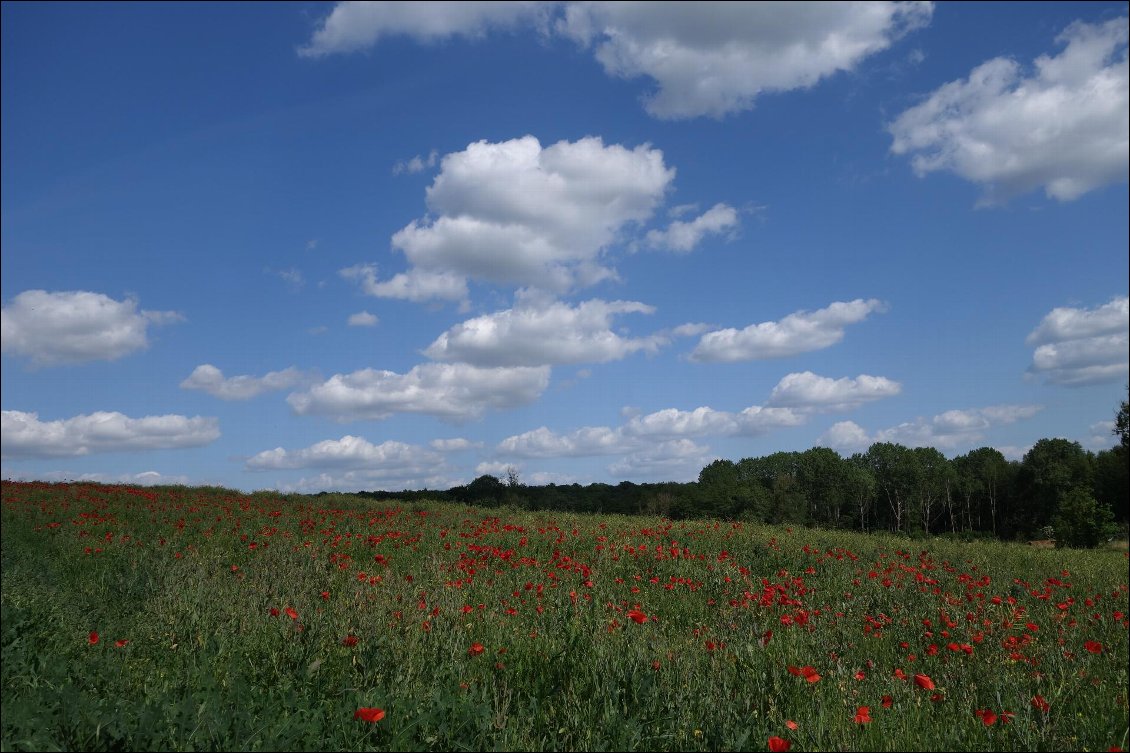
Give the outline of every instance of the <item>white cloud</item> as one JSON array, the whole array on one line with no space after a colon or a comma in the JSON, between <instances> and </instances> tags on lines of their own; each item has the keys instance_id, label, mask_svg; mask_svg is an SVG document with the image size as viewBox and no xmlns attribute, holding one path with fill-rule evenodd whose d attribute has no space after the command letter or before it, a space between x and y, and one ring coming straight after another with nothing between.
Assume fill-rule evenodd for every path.
<instances>
[{"instance_id":1,"label":"white cloud","mask_svg":"<svg viewBox=\"0 0 1130 753\"><path fill-rule=\"evenodd\" d=\"M279 483L274 486L283 493L315 493L323 491L333 491L350 492L379 490L392 491L431 489L435 490L448 489L463 482L443 475L431 473L392 475L391 471L348 470L340 473L322 473L309 477L304 477L293 483Z\"/></svg>"},{"instance_id":2,"label":"white cloud","mask_svg":"<svg viewBox=\"0 0 1130 753\"><path fill-rule=\"evenodd\" d=\"M1130 81L1127 53L1128 19L1124 17L1099 24L1074 23L1055 39L1066 47L1058 57L1040 56L1029 73L1013 60L996 57L973 70L967 79L950 82L933 92L926 101L904 112L890 126L895 154L913 154L912 165L919 175L946 169L985 187L982 204L994 204L1041 187L1049 197L1069 202L1098 187L1126 180L1130 153Z\"/></svg>"},{"instance_id":3,"label":"white cloud","mask_svg":"<svg viewBox=\"0 0 1130 753\"><path fill-rule=\"evenodd\" d=\"M1077 386L1125 380L1130 371L1130 298L1120 297L1094 309L1057 308L1048 314L1026 340L1027 344L1036 346L1029 371L1034 374L1042 374L1049 383L1071 386Z\"/></svg>"},{"instance_id":4,"label":"white cloud","mask_svg":"<svg viewBox=\"0 0 1130 753\"><path fill-rule=\"evenodd\" d=\"M857 451L864 450L875 442L889 442L911 447L934 447L940 450L952 450L958 447L971 446L983 440L987 431L998 426L1010 424L1030 418L1044 409L1041 405L998 405L983 408L945 411L928 420L921 418L876 432L874 436L869 436L863 428L851 421L840 422L834 425L818 439L818 443L843 451Z\"/></svg>"},{"instance_id":5,"label":"white cloud","mask_svg":"<svg viewBox=\"0 0 1130 753\"><path fill-rule=\"evenodd\" d=\"M442 462L442 457L435 452L424 448L395 441L387 441L376 446L362 437L346 435L337 440L324 440L301 450L287 450L281 447L261 452L246 461L245 467L250 470L273 470L306 468L363 470L371 477L381 474L401 476L429 472Z\"/></svg>"},{"instance_id":6,"label":"white cloud","mask_svg":"<svg viewBox=\"0 0 1130 753\"><path fill-rule=\"evenodd\" d=\"M480 442L475 442L465 438L438 438L430 441L429 446L438 451L443 452L451 452L462 451L480 448L483 444Z\"/></svg>"},{"instance_id":7,"label":"white cloud","mask_svg":"<svg viewBox=\"0 0 1130 753\"><path fill-rule=\"evenodd\" d=\"M664 165L662 152L645 145L631 149L618 145L605 146L600 138L590 137L574 142L562 141L544 148L533 135L498 143L478 142L443 158L440 172L426 192L429 216L412 222L392 236L392 246L405 254L410 270L382 284L368 266L342 271L362 279L368 293L414 299L466 297L466 280L474 279L496 284L534 287L559 293L615 277L615 271L603 265L601 255L629 224L647 221L662 200L676 172Z\"/></svg>"},{"instance_id":8,"label":"white cloud","mask_svg":"<svg viewBox=\"0 0 1130 753\"><path fill-rule=\"evenodd\" d=\"M884 377L861 375L855 378L834 379L817 375L809 371L785 375L774 388L767 402L770 406L785 406L803 409L839 411L852 409L863 403L897 395L901 390L901 384Z\"/></svg>"},{"instance_id":9,"label":"white cloud","mask_svg":"<svg viewBox=\"0 0 1130 753\"><path fill-rule=\"evenodd\" d=\"M421 302L431 300L466 301L468 297L467 281L465 277L444 272L429 272L418 269L413 269L406 273L399 273L389 280L382 282L378 281L376 276L377 272L375 265L360 264L339 271L342 278L359 280L364 293L372 296Z\"/></svg>"},{"instance_id":10,"label":"white cloud","mask_svg":"<svg viewBox=\"0 0 1130 753\"><path fill-rule=\"evenodd\" d=\"M430 358L443 361L460 361L479 366L529 366L584 363L599 363L621 359L637 351L655 352L666 342L662 337L626 338L611 331L613 316L631 313L652 314L655 308L638 302L591 300L583 302L574 307L555 301L547 303L536 299L519 302L514 308L464 321L440 335L424 352Z\"/></svg>"},{"instance_id":11,"label":"white cloud","mask_svg":"<svg viewBox=\"0 0 1130 753\"><path fill-rule=\"evenodd\" d=\"M685 411L673 408L664 409L645 415L631 417L624 427L624 432L630 436L645 437L679 437L717 435L729 435L737 433L739 423L737 414L716 410L703 405L691 411Z\"/></svg>"},{"instance_id":12,"label":"white cloud","mask_svg":"<svg viewBox=\"0 0 1130 753\"><path fill-rule=\"evenodd\" d=\"M274 391L292 388L304 382L310 381L313 377L293 367L280 371L270 372L261 377L243 375L225 378L221 370L210 364L204 364L195 368L191 375L180 383L181 389L199 390L224 400L248 400L268 391Z\"/></svg>"},{"instance_id":13,"label":"white cloud","mask_svg":"<svg viewBox=\"0 0 1130 753\"><path fill-rule=\"evenodd\" d=\"M864 429L853 421L842 421L834 424L817 439L816 446L826 446L840 451L851 452L864 451L874 442Z\"/></svg>"},{"instance_id":14,"label":"white cloud","mask_svg":"<svg viewBox=\"0 0 1130 753\"><path fill-rule=\"evenodd\" d=\"M732 207L723 203L719 203L696 218L688 222L679 220L672 221L665 230L650 230L646 236L647 246L682 253L688 253L694 249L707 234L714 235L733 232L739 224L737 211Z\"/></svg>"},{"instance_id":15,"label":"white cloud","mask_svg":"<svg viewBox=\"0 0 1130 753\"><path fill-rule=\"evenodd\" d=\"M349 326L372 327L377 325L379 320L376 316L367 311L362 311L349 315L347 323Z\"/></svg>"},{"instance_id":16,"label":"white cloud","mask_svg":"<svg viewBox=\"0 0 1130 753\"><path fill-rule=\"evenodd\" d=\"M0 430L3 457L48 457L81 456L97 453L135 451L195 447L209 444L220 436L218 419L214 418L168 415L131 418L117 412L99 412L56 421L40 421L37 413L4 410Z\"/></svg>"},{"instance_id":17,"label":"white cloud","mask_svg":"<svg viewBox=\"0 0 1130 753\"><path fill-rule=\"evenodd\" d=\"M690 356L693 361L731 362L785 357L829 347L843 339L845 326L863 321L870 313L886 311L886 305L875 299L857 299L850 302L834 302L827 307L813 312L798 311L777 322L767 322L751 325L741 330L730 328L710 332L704 335Z\"/></svg>"},{"instance_id":18,"label":"white cloud","mask_svg":"<svg viewBox=\"0 0 1130 753\"><path fill-rule=\"evenodd\" d=\"M28 290L17 295L0 313L0 349L5 353L28 357L34 366L51 366L101 360L114 360L148 346L147 329L150 324L157 325L184 320L177 312L138 311L136 299L117 301L99 293L81 291L49 292L42 290Z\"/></svg>"},{"instance_id":19,"label":"white cloud","mask_svg":"<svg viewBox=\"0 0 1130 753\"><path fill-rule=\"evenodd\" d=\"M633 445L630 440L626 441L622 433L618 430L607 427L585 427L563 435L558 434L543 426L537 429L507 438L500 442L497 449L502 454L528 458L572 457L595 456L618 454L629 451Z\"/></svg>"},{"instance_id":20,"label":"white cloud","mask_svg":"<svg viewBox=\"0 0 1130 753\"><path fill-rule=\"evenodd\" d=\"M298 49L299 56L316 58L331 54L360 51L372 46L383 37L403 35L420 42L434 42L455 36L482 37L491 29L506 29L524 21L536 24L552 9L554 3L526 2L491 2L462 0L455 2L339 2L316 30L308 44Z\"/></svg>"},{"instance_id":21,"label":"white cloud","mask_svg":"<svg viewBox=\"0 0 1130 753\"><path fill-rule=\"evenodd\" d=\"M426 158L417 155L406 161L398 161L394 166L392 171L394 175L406 173L413 174L418 173L436 166L438 159L438 151L432 150Z\"/></svg>"},{"instance_id":22,"label":"white cloud","mask_svg":"<svg viewBox=\"0 0 1130 753\"><path fill-rule=\"evenodd\" d=\"M1088 430L1090 435L1085 442L1087 446L1097 451L1110 448L1118 444L1119 440L1114 431L1116 425L1114 421L1100 421L1091 425Z\"/></svg>"},{"instance_id":23,"label":"white cloud","mask_svg":"<svg viewBox=\"0 0 1130 753\"><path fill-rule=\"evenodd\" d=\"M867 57L887 48L899 37L930 22L932 3L825 3L643 2L639 3L570 3L557 30L586 46L595 44L595 56L609 75L627 78L646 76L654 80L659 88L644 100L648 113L661 118L717 117L752 108L757 97L766 92L808 88L837 72L851 70Z\"/></svg>"},{"instance_id":24,"label":"white cloud","mask_svg":"<svg viewBox=\"0 0 1130 753\"><path fill-rule=\"evenodd\" d=\"M384 370L365 369L347 374L337 374L321 384L288 396L287 401L296 413L302 415L325 415L339 421L384 419L395 413L422 413L453 421L462 421L480 417L487 409L503 410L534 402L549 385L550 367L494 368L478 368L465 364L429 364L417 365L404 375Z\"/></svg>"},{"instance_id":25,"label":"white cloud","mask_svg":"<svg viewBox=\"0 0 1130 753\"><path fill-rule=\"evenodd\" d=\"M696 478L703 467L714 459L709 447L699 445L688 439L675 439L659 443L628 455L619 461L608 466L608 472L617 477L650 478L679 481L689 481Z\"/></svg>"},{"instance_id":26,"label":"white cloud","mask_svg":"<svg viewBox=\"0 0 1130 753\"><path fill-rule=\"evenodd\" d=\"M424 44L457 36L482 39L489 31L533 28L544 35L554 32L593 52L608 75L624 78L648 77L658 88L643 100L650 114L662 118L718 117L752 108L757 97L766 92L808 88L837 72L853 70L864 59L887 48L905 34L929 23L934 5L928 2L871 2L867 3L601 2L434 2L430 3L372 2L339 2L298 54L313 58L368 49L386 37L402 34Z\"/></svg>"}]
</instances>

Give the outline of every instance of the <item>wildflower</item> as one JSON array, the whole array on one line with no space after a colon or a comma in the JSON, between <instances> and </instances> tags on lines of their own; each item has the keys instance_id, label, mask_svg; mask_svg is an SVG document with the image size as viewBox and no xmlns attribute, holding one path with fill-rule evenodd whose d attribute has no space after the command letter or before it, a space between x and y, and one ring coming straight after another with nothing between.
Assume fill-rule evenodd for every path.
<instances>
[{"instance_id":1,"label":"wildflower","mask_svg":"<svg viewBox=\"0 0 1130 753\"><path fill-rule=\"evenodd\" d=\"M1093 654L1101 654L1103 650L1103 647L1101 643L1096 641L1089 641L1084 642L1084 648L1089 652Z\"/></svg>"},{"instance_id":2,"label":"wildflower","mask_svg":"<svg viewBox=\"0 0 1130 753\"><path fill-rule=\"evenodd\" d=\"M129 639L121 639L115 641L115 647L121 648L125 646L129 643Z\"/></svg>"},{"instance_id":3,"label":"wildflower","mask_svg":"<svg viewBox=\"0 0 1130 753\"><path fill-rule=\"evenodd\" d=\"M351 647L355 646L358 642L358 638L351 634L342 639L342 645L347 647Z\"/></svg>"},{"instance_id":4,"label":"wildflower","mask_svg":"<svg viewBox=\"0 0 1130 753\"><path fill-rule=\"evenodd\" d=\"M981 710L979 709L974 712L976 716L980 718L985 726L992 726L997 720L997 715L993 712L989 710Z\"/></svg>"},{"instance_id":5,"label":"wildflower","mask_svg":"<svg viewBox=\"0 0 1130 753\"><path fill-rule=\"evenodd\" d=\"M795 721L791 720L786 720L785 725L788 729L795 731L800 727Z\"/></svg>"},{"instance_id":6,"label":"wildflower","mask_svg":"<svg viewBox=\"0 0 1130 753\"><path fill-rule=\"evenodd\" d=\"M633 609L628 612L628 617L632 620L638 624L642 624L648 620L648 616L639 610Z\"/></svg>"},{"instance_id":7,"label":"wildflower","mask_svg":"<svg viewBox=\"0 0 1130 753\"><path fill-rule=\"evenodd\" d=\"M807 665L800 668L793 666L788 666L788 670L791 674L805 678L807 682L812 683L818 682L822 676L818 674L814 667Z\"/></svg>"},{"instance_id":8,"label":"wildflower","mask_svg":"<svg viewBox=\"0 0 1130 753\"><path fill-rule=\"evenodd\" d=\"M893 706L893 700L892 696L888 695L884 695L881 700L881 704L884 708L889 709Z\"/></svg>"},{"instance_id":9,"label":"wildflower","mask_svg":"<svg viewBox=\"0 0 1130 753\"><path fill-rule=\"evenodd\" d=\"M374 723L382 720L385 716L385 712L379 708L363 707L356 710L354 715L354 719L359 719L367 722Z\"/></svg>"},{"instance_id":10,"label":"wildflower","mask_svg":"<svg viewBox=\"0 0 1130 753\"><path fill-rule=\"evenodd\" d=\"M99 634L95 631L90 631L88 638L88 645L96 645L99 641Z\"/></svg>"},{"instance_id":11,"label":"wildflower","mask_svg":"<svg viewBox=\"0 0 1130 753\"><path fill-rule=\"evenodd\" d=\"M288 606L285 610L286 615L293 620L297 620L298 616L297 611L293 608Z\"/></svg>"},{"instance_id":12,"label":"wildflower","mask_svg":"<svg viewBox=\"0 0 1130 753\"><path fill-rule=\"evenodd\" d=\"M778 736L772 736L768 738L768 748L771 753L785 753L791 749L791 742Z\"/></svg>"},{"instance_id":13,"label":"wildflower","mask_svg":"<svg viewBox=\"0 0 1130 753\"><path fill-rule=\"evenodd\" d=\"M1050 704L1040 695L1035 695L1031 700L1031 706L1035 709L1043 713L1046 713L1050 711Z\"/></svg>"},{"instance_id":14,"label":"wildflower","mask_svg":"<svg viewBox=\"0 0 1130 753\"><path fill-rule=\"evenodd\" d=\"M471 656L477 656L483 653L485 649L481 643L475 642L468 648L468 654Z\"/></svg>"},{"instance_id":15,"label":"wildflower","mask_svg":"<svg viewBox=\"0 0 1130 753\"><path fill-rule=\"evenodd\" d=\"M931 678L924 674L916 674L914 677L914 681L917 686L925 690L935 690L935 685Z\"/></svg>"},{"instance_id":16,"label":"wildflower","mask_svg":"<svg viewBox=\"0 0 1130 753\"><path fill-rule=\"evenodd\" d=\"M859 706L854 718L854 722L857 724L864 724L869 723L873 720L870 715L870 707L866 706Z\"/></svg>"},{"instance_id":17,"label":"wildflower","mask_svg":"<svg viewBox=\"0 0 1130 753\"><path fill-rule=\"evenodd\" d=\"M277 608L273 607L269 609L269 614L271 617L275 617L279 616L280 612L281 611Z\"/></svg>"}]
</instances>

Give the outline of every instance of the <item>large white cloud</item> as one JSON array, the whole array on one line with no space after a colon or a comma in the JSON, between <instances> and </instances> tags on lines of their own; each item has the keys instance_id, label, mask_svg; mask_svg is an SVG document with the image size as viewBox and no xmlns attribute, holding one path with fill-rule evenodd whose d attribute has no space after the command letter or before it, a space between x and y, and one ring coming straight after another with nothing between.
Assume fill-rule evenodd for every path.
<instances>
[{"instance_id":1,"label":"large white cloud","mask_svg":"<svg viewBox=\"0 0 1130 753\"><path fill-rule=\"evenodd\" d=\"M28 290L17 295L0 313L0 348L5 353L28 357L35 366L51 366L101 360L114 360L148 346L148 325L180 321L183 317L175 312L139 311L137 300L117 301L103 294L85 291L48 292L43 290Z\"/></svg>"},{"instance_id":2,"label":"large white cloud","mask_svg":"<svg viewBox=\"0 0 1130 753\"><path fill-rule=\"evenodd\" d=\"M911 447L934 447L941 450L952 450L959 447L969 447L984 440L986 432L995 427L1010 424L1030 418L1044 409L1042 405L998 405L981 408L945 411L929 419L921 418L879 431L872 435L853 421L838 422L817 439L817 443L843 451L863 451L876 442L889 442Z\"/></svg>"},{"instance_id":3,"label":"large white cloud","mask_svg":"<svg viewBox=\"0 0 1130 753\"><path fill-rule=\"evenodd\" d=\"M464 321L440 335L425 351L425 355L436 360L465 362L478 366L533 366L558 364L597 363L618 360L638 351L655 352L667 340L658 336L631 338L619 335L611 330L613 316L632 313L652 314L655 308L638 302L591 300L573 306L557 301L536 301L521 301L513 308Z\"/></svg>"},{"instance_id":4,"label":"large white cloud","mask_svg":"<svg viewBox=\"0 0 1130 753\"><path fill-rule=\"evenodd\" d=\"M453 421L462 421L480 417L487 409L502 410L534 402L548 386L550 367L479 368L466 364L429 364L417 365L405 374L384 370L366 369L346 374L338 374L320 384L288 396L287 401L295 412L302 415L324 415L339 421L384 419L395 413L422 413Z\"/></svg>"},{"instance_id":5,"label":"large white cloud","mask_svg":"<svg viewBox=\"0 0 1130 753\"><path fill-rule=\"evenodd\" d=\"M648 112L662 118L717 117L752 108L760 93L810 87L837 72L851 70L867 57L885 49L905 33L929 23L933 6L927 2L834 2L759 3L739 2L647 2L497 3L489 2L379 3L347 2L338 3L298 54L309 57L363 50L389 35L404 35L425 43L454 36L483 37L489 30L534 27L544 34L553 31L591 49L609 75L625 78L648 77L659 87L644 100Z\"/></svg>"},{"instance_id":6,"label":"large white cloud","mask_svg":"<svg viewBox=\"0 0 1130 753\"><path fill-rule=\"evenodd\" d=\"M625 456L618 461L607 466L609 473L617 477L645 477L669 480L689 481L695 479L703 467L713 460L710 448L684 438L669 440L648 446Z\"/></svg>"},{"instance_id":7,"label":"large white cloud","mask_svg":"<svg viewBox=\"0 0 1130 753\"><path fill-rule=\"evenodd\" d=\"M753 324L741 330L730 328L710 332L703 335L690 357L695 361L732 362L785 357L829 347L843 339L846 326L865 320L870 313L886 311L885 304L875 299L857 299L849 302L834 302L827 307L816 311L797 311L781 320Z\"/></svg>"},{"instance_id":8,"label":"large white cloud","mask_svg":"<svg viewBox=\"0 0 1130 753\"><path fill-rule=\"evenodd\" d=\"M766 404L773 406L785 406L801 409L824 410L849 410L867 402L897 395L901 390L901 384L885 377L863 375L853 378L834 379L817 375L809 371L785 375L773 389Z\"/></svg>"},{"instance_id":9,"label":"large white cloud","mask_svg":"<svg viewBox=\"0 0 1130 753\"><path fill-rule=\"evenodd\" d=\"M195 368L191 375L180 383L180 388L202 391L224 400L248 400L265 392L289 389L313 378L293 366L281 371L270 372L261 377L245 375L225 377L220 369L210 364L204 364Z\"/></svg>"},{"instance_id":10,"label":"large white cloud","mask_svg":"<svg viewBox=\"0 0 1130 753\"><path fill-rule=\"evenodd\" d=\"M426 475L434 470L442 461L442 455L422 447L389 440L376 446L362 437L347 435L337 440L325 440L300 450L287 450L281 447L261 452L246 460L245 467L250 470L271 470L304 468L364 470L373 477L380 473L399 476L410 475Z\"/></svg>"},{"instance_id":11,"label":"large white cloud","mask_svg":"<svg viewBox=\"0 0 1130 753\"><path fill-rule=\"evenodd\" d=\"M430 297L452 299L457 291L465 291L466 279L562 292L616 276L599 258L628 224L647 221L662 200L676 172L664 165L662 152L645 145L631 149L618 145L605 145L599 137L586 137L575 142L561 141L544 148L533 135L497 143L480 141L443 158L440 172L426 192L430 216L410 223L392 236L392 246L403 252L410 265L409 271L384 283L366 276L365 267L347 271L360 276L371 294L425 300Z\"/></svg>"},{"instance_id":12,"label":"large white cloud","mask_svg":"<svg viewBox=\"0 0 1130 753\"><path fill-rule=\"evenodd\" d=\"M844 3L836 2L760 3L732 2L570 2L557 29L582 44L595 46L595 55L609 75L627 78L646 76L656 81L659 89L644 100L647 111L660 118L718 117L752 108L757 97L764 92L808 88L834 73L852 69L863 59L890 46L902 34L930 22L932 3Z\"/></svg>"},{"instance_id":13,"label":"large white cloud","mask_svg":"<svg viewBox=\"0 0 1130 753\"><path fill-rule=\"evenodd\" d=\"M1115 182L1125 182L1130 161L1130 70L1127 57L1128 19L1123 17L1100 24L1074 23L1055 39L1066 47L1058 56L1039 56L1029 72L1011 59L995 58L974 69L967 79L949 82L932 93L924 102L904 112L890 126L895 154L913 154L912 165L919 175L941 170L950 171L985 187L982 203L991 204L1042 187L1047 195L1061 201L1072 200L1093 189Z\"/></svg>"},{"instance_id":14,"label":"large white cloud","mask_svg":"<svg viewBox=\"0 0 1130 753\"><path fill-rule=\"evenodd\" d=\"M1072 386L1102 383L1124 380L1130 372L1130 362L1127 355L1130 348L1130 298L1119 297L1104 305L1091 309L1064 307L1053 309L1027 338L1027 345L1036 346L1030 373L1043 375L1050 383Z\"/></svg>"},{"instance_id":15,"label":"large white cloud","mask_svg":"<svg viewBox=\"0 0 1130 753\"><path fill-rule=\"evenodd\" d=\"M586 427L564 434L559 434L543 426L537 429L509 437L500 442L497 449L503 454L529 458L600 456L627 452L636 446L631 440L627 440L619 430L606 427Z\"/></svg>"},{"instance_id":16,"label":"large white cloud","mask_svg":"<svg viewBox=\"0 0 1130 753\"><path fill-rule=\"evenodd\" d=\"M99 412L56 421L40 421L37 413L3 410L0 425L3 456L7 458L81 456L97 453L151 450L196 447L208 444L220 437L219 424L216 418L167 415L132 418L117 412Z\"/></svg>"}]
</instances>

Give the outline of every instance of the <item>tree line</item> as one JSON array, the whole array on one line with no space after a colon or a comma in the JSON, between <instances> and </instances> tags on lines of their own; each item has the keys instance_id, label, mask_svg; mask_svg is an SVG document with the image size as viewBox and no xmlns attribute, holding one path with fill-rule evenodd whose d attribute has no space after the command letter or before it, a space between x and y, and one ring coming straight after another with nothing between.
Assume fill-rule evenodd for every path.
<instances>
[{"instance_id":1,"label":"tree line","mask_svg":"<svg viewBox=\"0 0 1130 753\"><path fill-rule=\"evenodd\" d=\"M1130 495L1130 408L1125 400L1118 411L1114 432L1121 440L1114 448L1094 453L1067 439L1041 439L1018 461L1009 461L995 448L983 447L950 459L933 447L910 447L888 442L875 443L865 452L845 457L826 447L736 460L716 460L701 470L696 482L524 486L515 470L505 479L483 474L469 484L441 491L361 492L376 499L437 499L490 507L508 505L527 509L630 514L663 514L673 519L706 517L869 531L880 530L911 535L948 535L1007 539L1055 539L1057 546L1093 547L1126 528Z\"/></svg>"}]
</instances>

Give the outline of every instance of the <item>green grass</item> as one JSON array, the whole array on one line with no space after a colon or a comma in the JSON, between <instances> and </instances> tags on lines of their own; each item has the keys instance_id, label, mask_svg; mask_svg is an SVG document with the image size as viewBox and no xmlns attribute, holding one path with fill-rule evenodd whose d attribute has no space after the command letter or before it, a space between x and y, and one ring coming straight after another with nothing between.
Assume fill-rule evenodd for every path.
<instances>
[{"instance_id":1,"label":"green grass","mask_svg":"<svg viewBox=\"0 0 1130 753\"><path fill-rule=\"evenodd\" d=\"M351 496L289 497L176 487L144 490L92 485L5 484L2 515L2 749L8 750L766 750L769 736L782 737L796 750L1097 750L1127 746L1128 577L1126 551L1043 551L1016 545L943 541L698 521L480 510L444 504L378 505ZM982 724L978 710L1014 714L1010 723ZM383 709L375 724L353 718L357 708ZM821 679L811 683L789 669L812 667ZM861 706L870 707L871 723L854 722ZM931 678L933 692L914 683L916 673ZM1047 713L1031 705L1037 694L1050 704ZM628 617L633 608L648 615L641 624Z\"/></svg>"}]
</instances>

